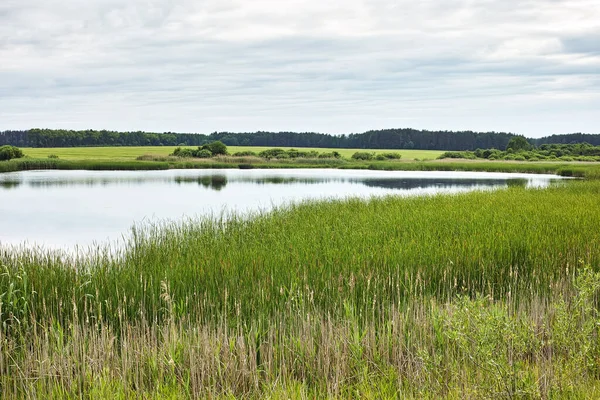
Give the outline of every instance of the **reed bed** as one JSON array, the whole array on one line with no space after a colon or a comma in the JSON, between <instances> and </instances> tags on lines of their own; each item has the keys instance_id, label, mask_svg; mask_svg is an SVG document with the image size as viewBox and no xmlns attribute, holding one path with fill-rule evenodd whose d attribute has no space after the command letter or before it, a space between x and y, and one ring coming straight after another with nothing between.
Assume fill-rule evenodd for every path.
<instances>
[{"instance_id":1,"label":"reed bed","mask_svg":"<svg viewBox=\"0 0 600 400\"><path fill-rule=\"evenodd\" d=\"M83 258L43 250L0 248L0 387L4 398L34 397L315 398L594 398L600 396L600 341L599 337L600 243L600 181L575 181L541 189L510 188L502 191L412 198L354 199L293 205L243 218L232 214L179 223L137 226L118 254L100 246Z\"/></svg>"}]
</instances>

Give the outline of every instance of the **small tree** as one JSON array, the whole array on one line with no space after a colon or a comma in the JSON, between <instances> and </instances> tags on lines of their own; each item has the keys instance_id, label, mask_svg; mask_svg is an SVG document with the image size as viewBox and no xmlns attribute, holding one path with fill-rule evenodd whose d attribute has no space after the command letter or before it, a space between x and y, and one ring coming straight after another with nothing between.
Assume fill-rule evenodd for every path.
<instances>
[{"instance_id":1,"label":"small tree","mask_svg":"<svg viewBox=\"0 0 600 400\"><path fill-rule=\"evenodd\" d=\"M511 138L507 145L506 150L512 149L512 150L516 152L521 151L526 151L531 150L532 147L525 137L521 136L516 136L512 138Z\"/></svg>"},{"instance_id":2,"label":"small tree","mask_svg":"<svg viewBox=\"0 0 600 400\"><path fill-rule=\"evenodd\" d=\"M18 158L22 158L24 155L21 149L18 148L13 146L7 145L0 147L0 161L5 161Z\"/></svg>"},{"instance_id":3,"label":"small tree","mask_svg":"<svg viewBox=\"0 0 600 400\"><path fill-rule=\"evenodd\" d=\"M202 150L206 150L210 151L213 156L218 155L226 155L228 154L228 150L226 145L220 141L215 141L211 143L203 146L202 145Z\"/></svg>"}]
</instances>

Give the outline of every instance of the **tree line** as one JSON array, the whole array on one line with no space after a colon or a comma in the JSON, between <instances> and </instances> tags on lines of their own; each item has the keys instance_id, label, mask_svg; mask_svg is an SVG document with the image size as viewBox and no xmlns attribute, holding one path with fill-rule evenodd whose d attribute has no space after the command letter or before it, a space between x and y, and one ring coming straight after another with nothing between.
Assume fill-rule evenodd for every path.
<instances>
[{"instance_id":1,"label":"tree line","mask_svg":"<svg viewBox=\"0 0 600 400\"><path fill-rule=\"evenodd\" d=\"M535 146L530 143L522 136L516 136L510 140L505 150L495 149L477 149L474 151L449 151L442 154L439 158L485 159L494 160L538 161L546 160L577 161L585 161L596 162L600 161L600 146L594 146L586 142L565 144L559 143L545 143Z\"/></svg>"},{"instance_id":2,"label":"tree line","mask_svg":"<svg viewBox=\"0 0 600 400\"><path fill-rule=\"evenodd\" d=\"M434 131L410 129L396 129L374 130L344 135L337 135L309 132L266 132L262 131L242 133L218 132L207 134L183 133L121 132L102 130L86 130L32 129L30 130L0 132L0 145L10 145L22 147L72 147L95 146L201 146L216 141L220 141L230 146L306 147L331 148L383 149L454 150L458 151L495 148L504 150L511 139L517 135L510 133L496 132L451 131ZM593 145L600 145L600 134L588 134L574 133L562 135L554 135L538 139L528 139L533 145L552 144L589 143Z\"/></svg>"}]
</instances>

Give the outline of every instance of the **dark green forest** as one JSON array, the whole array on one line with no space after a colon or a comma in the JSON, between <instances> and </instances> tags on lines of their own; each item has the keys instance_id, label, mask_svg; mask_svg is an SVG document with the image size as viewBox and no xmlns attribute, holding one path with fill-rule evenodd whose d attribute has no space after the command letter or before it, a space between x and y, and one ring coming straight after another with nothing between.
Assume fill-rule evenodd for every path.
<instances>
[{"instance_id":1,"label":"dark green forest","mask_svg":"<svg viewBox=\"0 0 600 400\"><path fill-rule=\"evenodd\" d=\"M42 129L33 129L22 131L8 131L0 132L0 145L10 145L22 147L71 147L94 146L200 146L218 140L230 146L308 147L335 148L452 150L459 151L496 148L505 149L510 139L518 135L510 133L462 131L433 131L409 129L395 129L375 130L344 135L337 135L309 132L302 133L292 132L260 132L246 133L216 132L209 134L179 133L120 132L101 130L85 130L81 131ZM587 143L600 146L600 134L575 134L554 135L538 139L529 139L530 143L536 146L544 144L554 144Z\"/></svg>"}]
</instances>

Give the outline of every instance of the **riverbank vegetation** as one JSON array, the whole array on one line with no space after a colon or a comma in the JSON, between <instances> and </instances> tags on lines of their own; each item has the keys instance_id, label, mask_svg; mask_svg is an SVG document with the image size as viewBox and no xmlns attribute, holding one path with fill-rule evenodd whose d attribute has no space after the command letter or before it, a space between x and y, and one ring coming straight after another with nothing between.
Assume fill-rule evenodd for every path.
<instances>
[{"instance_id":1,"label":"riverbank vegetation","mask_svg":"<svg viewBox=\"0 0 600 400\"><path fill-rule=\"evenodd\" d=\"M510 143L504 151L496 149L478 149L474 151L452 152L445 152L438 158L473 159L504 160L527 161L579 161L596 162L600 161L600 146L593 146L587 143L571 144L543 144L538 147L534 147L522 138L523 141L517 141L512 147Z\"/></svg>"},{"instance_id":2,"label":"riverbank vegetation","mask_svg":"<svg viewBox=\"0 0 600 400\"><path fill-rule=\"evenodd\" d=\"M84 257L24 248L0 248L0 385L4 398L30 397L311 398L594 398L600 395L600 355L598 302L600 293L600 181L587 180L556 184L548 189L509 188L501 191L412 198L355 199L294 205L249 218L232 215L206 217L196 221L136 227L120 251L97 247Z\"/></svg>"},{"instance_id":3,"label":"riverbank vegetation","mask_svg":"<svg viewBox=\"0 0 600 400\"><path fill-rule=\"evenodd\" d=\"M226 169L237 168L241 169L324 168L357 169L397 171L470 171L520 173L555 174L563 176L595 178L600 176L600 163L550 162L526 162L478 160L433 160L429 161L403 160L358 160L342 158L288 159L266 159L255 156L220 156L194 159L165 156L147 155L134 160L105 159L75 160L66 160L59 157L41 159L25 158L0 163L0 173L42 169L61 170L156 170L179 169Z\"/></svg>"}]
</instances>

